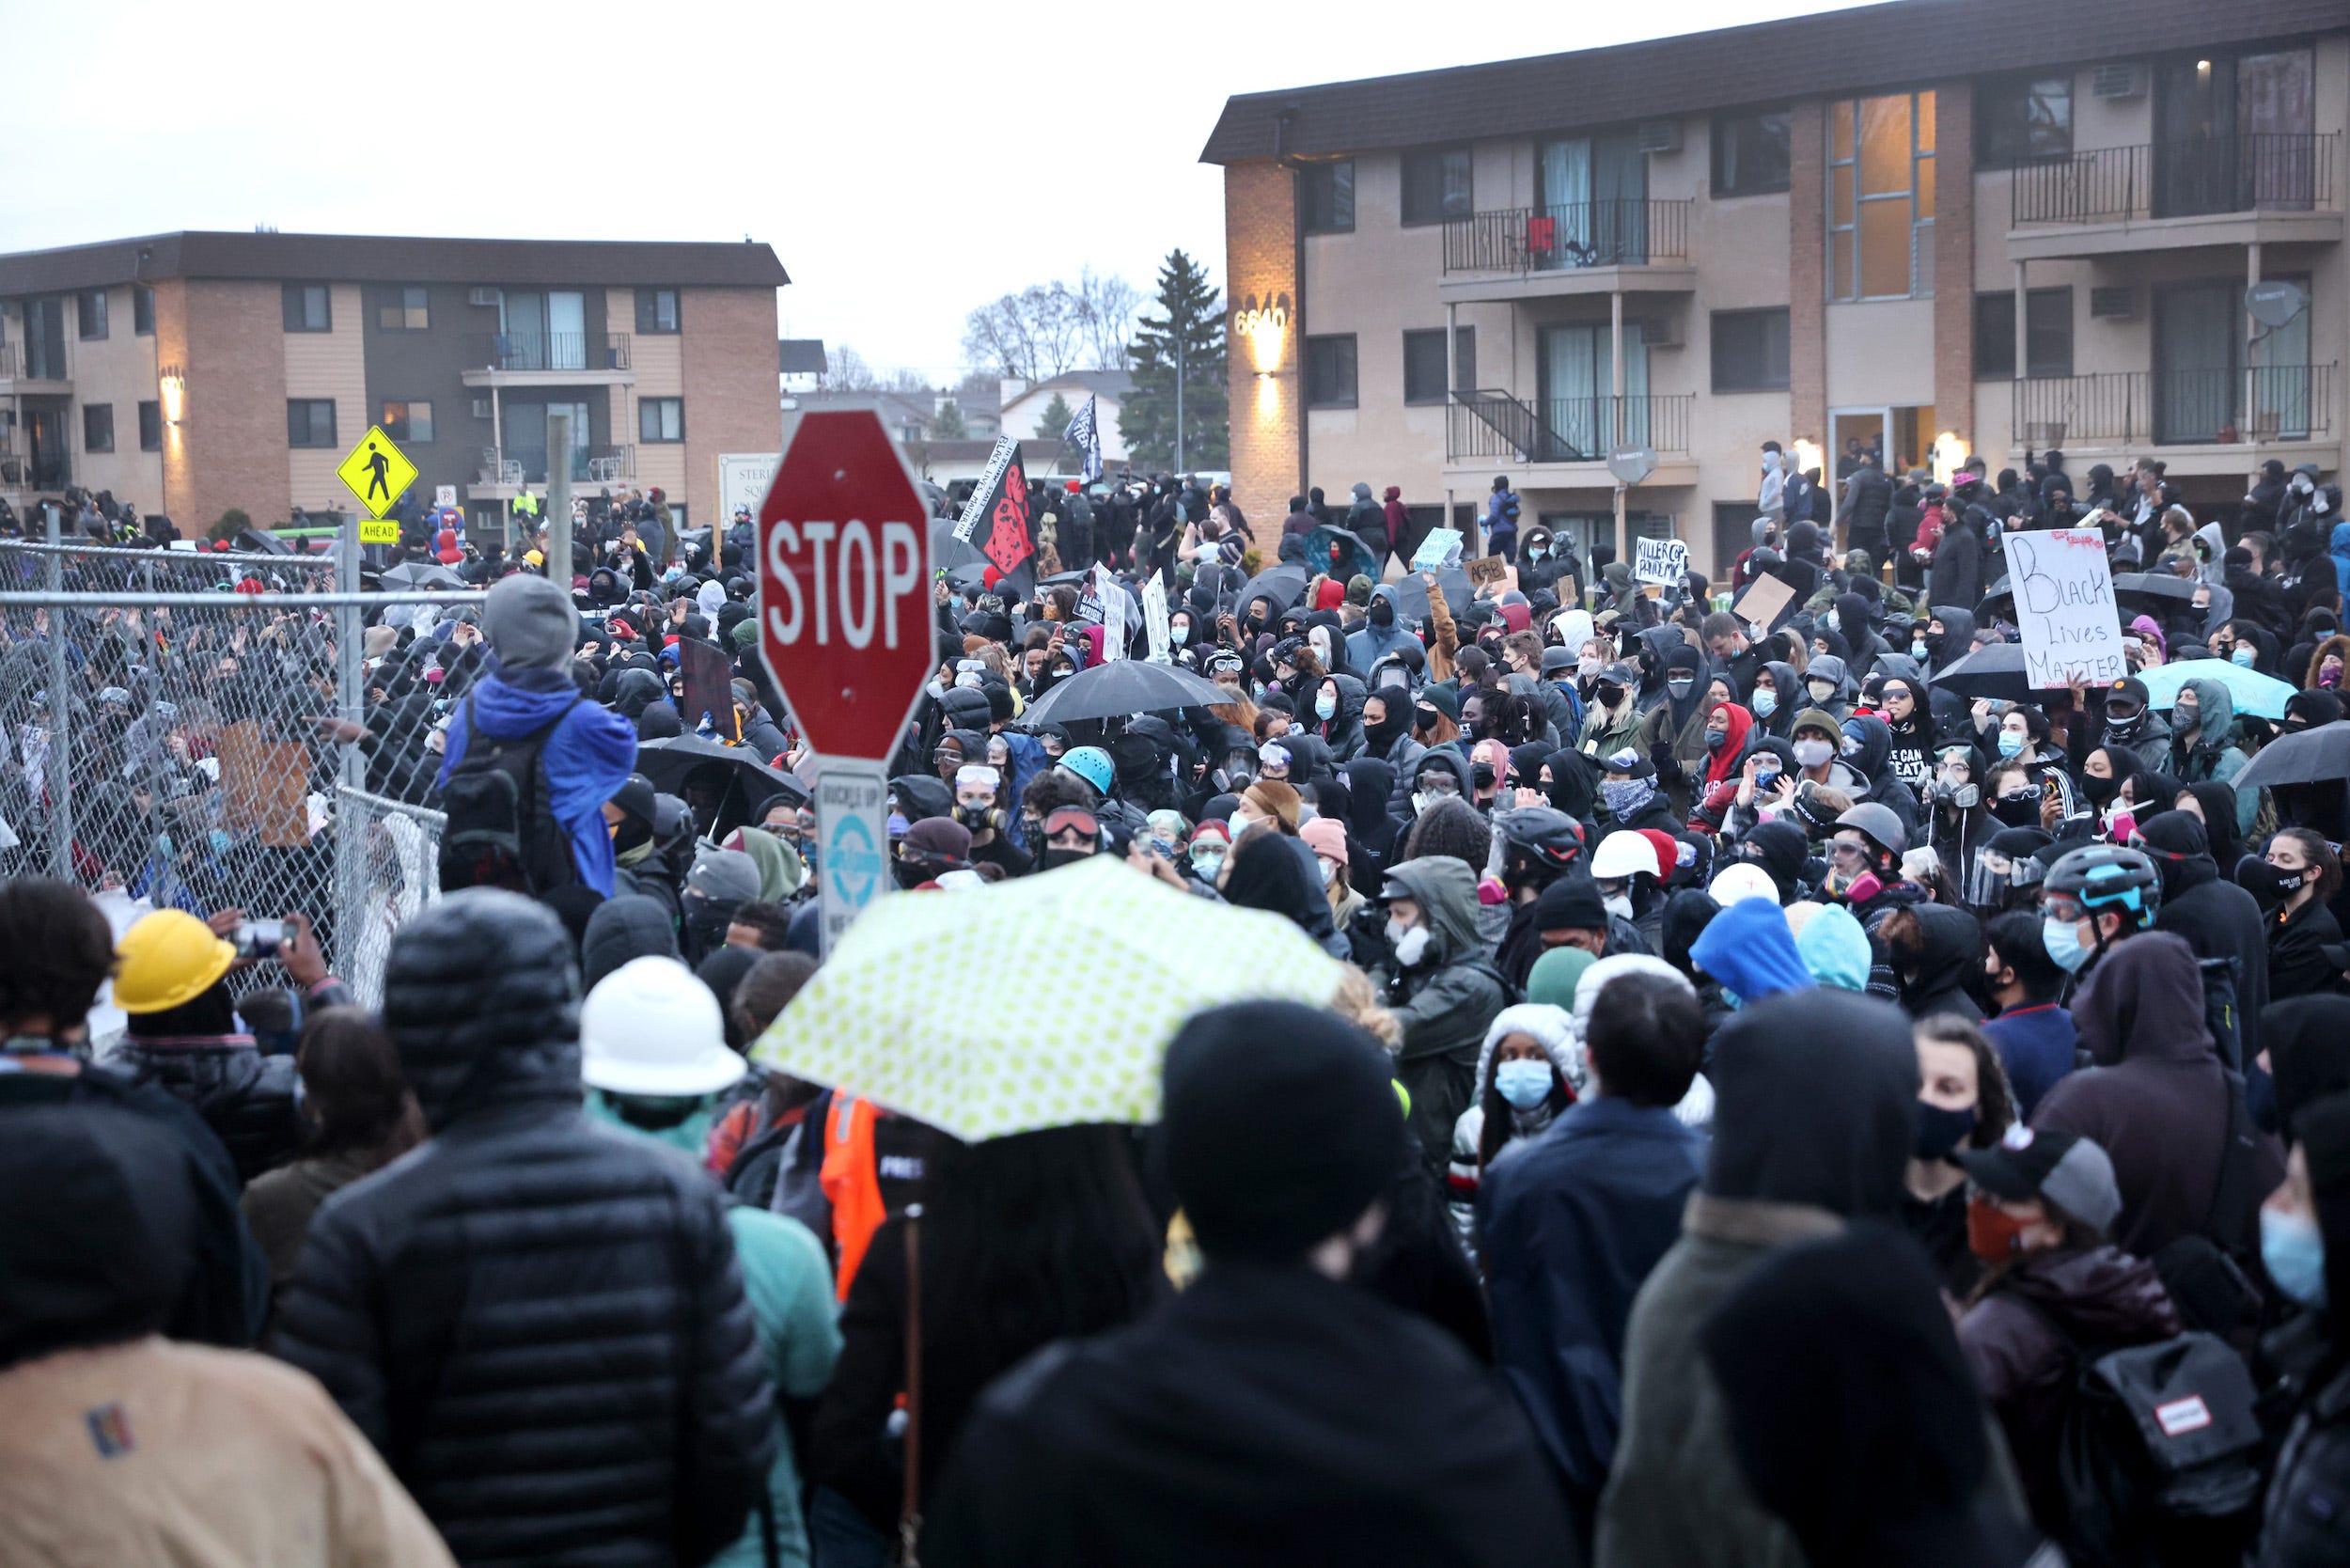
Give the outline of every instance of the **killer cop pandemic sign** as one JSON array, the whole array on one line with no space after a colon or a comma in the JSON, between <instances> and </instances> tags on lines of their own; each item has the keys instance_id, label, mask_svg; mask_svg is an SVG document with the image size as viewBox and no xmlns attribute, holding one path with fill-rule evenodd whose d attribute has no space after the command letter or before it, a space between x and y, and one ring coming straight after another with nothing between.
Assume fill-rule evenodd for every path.
<instances>
[{"instance_id":1,"label":"killer cop pandemic sign","mask_svg":"<svg viewBox=\"0 0 2350 1568\"><path fill-rule=\"evenodd\" d=\"M904 463L873 411L806 414L782 457L759 512L758 608L760 653L800 731L817 755L818 868L826 948L886 884L886 763L913 715L935 656L929 517Z\"/></svg>"}]
</instances>

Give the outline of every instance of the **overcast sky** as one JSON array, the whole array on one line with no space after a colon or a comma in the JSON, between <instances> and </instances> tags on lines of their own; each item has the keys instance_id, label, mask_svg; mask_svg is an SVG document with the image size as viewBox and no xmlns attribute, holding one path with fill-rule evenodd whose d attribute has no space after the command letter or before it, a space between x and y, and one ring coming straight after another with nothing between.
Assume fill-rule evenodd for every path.
<instances>
[{"instance_id":1,"label":"overcast sky","mask_svg":"<svg viewBox=\"0 0 2350 1568\"><path fill-rule=\"evenodd\" d=\"M70 86L24 98L10 128L0 249L15 250L187 228L543 238L759 239L773 245L793 279L778 305L785 335L852 343L873 363L953 379L964 312L991 297L1091 266L1126 276L1147 294L1160 258L1181 245L1222 274L1221 172L1196 160L1228 94L1617 42L1838 8L1835 0L1689 0L1658 9L1493 0L1465 12L1298 0L984 4L915 0L665 1L404 0L399 5L324 6L311 0L112 0L14 8L9 55Z\"/></svg>"}]
</instances>

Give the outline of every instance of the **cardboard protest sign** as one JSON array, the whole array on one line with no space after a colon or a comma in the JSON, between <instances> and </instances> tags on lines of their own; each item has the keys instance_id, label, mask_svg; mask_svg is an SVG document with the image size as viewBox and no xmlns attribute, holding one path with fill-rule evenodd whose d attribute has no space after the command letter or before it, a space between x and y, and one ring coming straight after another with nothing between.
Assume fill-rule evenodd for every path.
<instances>
[{"instance_id":1,"label":"cardboard protest sign","mask_svg":"<svg viewBox=\"0 0 2350 1568\"><path fill-rule=\"evenodd\" d=\"M1489 584L1505 583L1509 578L1509 566L1504 557L1496 555L1465 560L1462 564L1462 569L1473 586L1482 588Z\"/></svg>"},{"instance_id":2,"label":"cardboard protest sign","mask_svg":"<svg viewBox=\"0 0 2350 1568\"><path fill-rule=\"evenodd\" d=\"M1764 634L1774 629L1788 616L1795 597L1794 589L1780 578L1765 573L1749 586L1734 605L1733 613Z\"/></svg>"},{"instance_id":3,"label":"cardboard protest sign","mask_svg":"<svg viewBox=\"0 0 2350 1568\"><path fill-rule=\"evenodd\" d=\"M2095 686L2107 684L2129 674L2103 535L2095 530L2037 530L2007 533L2004 542L2029 682L2033 689L2062 688L2075 674Z\"/></svg>"},{"instance_id":4,"label":"cardboard protest sign","mask_svg":"<svg viewBox=\"0 0 2350 1568\"><path fill-rule=\"evenodd\" d=\"M1637 551L1633 575L1637 582L1668 586L1679 584L1687 570L1689 550L1684 542L1676 539L1643 539L1637 540Z\"/></svg>"}]
</instances>

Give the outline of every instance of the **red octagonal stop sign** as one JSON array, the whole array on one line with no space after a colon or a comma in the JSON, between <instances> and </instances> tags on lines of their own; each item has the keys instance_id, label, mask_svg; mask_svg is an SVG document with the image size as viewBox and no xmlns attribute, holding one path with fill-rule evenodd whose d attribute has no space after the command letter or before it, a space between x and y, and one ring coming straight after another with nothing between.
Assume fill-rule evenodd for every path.
<instances>
[{"instance_id":1,"label":"red octagonal stop sign","mask_svg":"<svg viewBox=\"0 0 2350 1568\"><path fill-rule=\"evenodd\" d=\"M820 755L884 761L893 752L934 664L928 510L875 412L810 412L803 416L759 511L758 605L762 657L803 733Z\"/></svg>"}]
</instances>

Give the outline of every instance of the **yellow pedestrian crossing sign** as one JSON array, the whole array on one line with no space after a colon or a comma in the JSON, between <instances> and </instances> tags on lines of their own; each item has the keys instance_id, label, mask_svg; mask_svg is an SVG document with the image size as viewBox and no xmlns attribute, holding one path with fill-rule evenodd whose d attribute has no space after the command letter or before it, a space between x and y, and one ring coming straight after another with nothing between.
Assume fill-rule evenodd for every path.
<instances>
[{"instance_id":1,"label":"yellow pedestrian crossing sign","mask_svg":"<svg viewBox=\"0 0 2350 1568\"><path fill-rule=\"evenodd\" d=\"M416 479L419 472L380 427L372 427L337 468L337 474L359 501L369 519L381 519Z\"/></svg>"}]
</instances>

